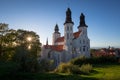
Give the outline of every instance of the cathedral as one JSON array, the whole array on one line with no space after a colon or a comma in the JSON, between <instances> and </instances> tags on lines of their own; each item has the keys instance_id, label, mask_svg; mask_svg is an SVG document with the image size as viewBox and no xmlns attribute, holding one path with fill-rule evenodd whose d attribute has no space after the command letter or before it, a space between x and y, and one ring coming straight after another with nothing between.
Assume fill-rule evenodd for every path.
<instances>
[{"instance_id":1,"label":"cathedral","mask_svg":"<svg viewBox=\"0 0 120 80\"><path fill-rule=\"evenodd\" d=\"M47 39L46 45L43 45L41 53L41 58L43 59L54 60L55 67L56 66L57 66L62 62L67 62L74 58L82 56L88 57L89 59L90 55L90 41L87 34L87 29L88 27L85 22L85 17L83 13L81 13L80 18L79 26L78 27L77 26L78 30L79 31L73 32L74 21L73 23L71 15L72 13L69 7L66 12L66 18L64 24L64 36L61 36L61 33L59 32L59 28L57 24L55 26L52 38L52 45L50 45L49 46L48 41Z\"/></svg>"}]
</instances>

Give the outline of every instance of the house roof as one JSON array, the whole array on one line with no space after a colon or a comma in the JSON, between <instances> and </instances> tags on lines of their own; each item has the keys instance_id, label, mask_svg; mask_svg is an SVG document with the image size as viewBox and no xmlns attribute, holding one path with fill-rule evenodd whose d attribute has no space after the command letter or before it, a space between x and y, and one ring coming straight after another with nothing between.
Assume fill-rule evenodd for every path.
<instances>
[{"instance_id":1,"label":"house roof","mask_svg":"<svg viewBox=\"0 0 120 80\"><path fill-rule=\"evenodd\" d=\"M79 36L82 31L78 31L78 32L73 33L73 35L75 39L79 37ZM64 36L57 38L55 42L64 42Z\"/></svg>"},{"instance_id":2,"label":"house roof","mask_svg":"<svg viewBox=\"0 0 120 80\"><path fill-rule=\"evenodd\" d=\"M51 49L57 51L63 51L63 45L45 45L43 46L47 49Z\"/></svg>"}]
</instances>

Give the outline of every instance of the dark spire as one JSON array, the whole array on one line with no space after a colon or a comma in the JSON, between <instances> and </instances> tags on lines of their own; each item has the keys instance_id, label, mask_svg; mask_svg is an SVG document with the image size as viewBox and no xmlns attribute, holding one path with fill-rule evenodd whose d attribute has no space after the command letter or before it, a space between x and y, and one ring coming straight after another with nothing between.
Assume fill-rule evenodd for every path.
<instances>
[{"instance_id":1,"label":"dark spire","mask_svg":"<svg viewBox=\"0 0 120 80\"><path fill-rule=\"evenodd\" d=\"M48 39L47 37L46 44L47 46L48 44Z\"/></svg>"},{"instance_id":2,"label":"dark spire","mask_svg":"<svg viewBox=\"0 0 120 80\"><path fill-rule=\"evenodd\" d=\"M54 30L56 31L54 32L59 32L59 29L57 23Z\"/></svg>"},{"instance_id":3,"label":"dark spire","mask_svg":"<svg viewBox=\"0 0 120 80\"><path fill-rule=\"evenodd\" d=\"M80 23L78 27L78 28L81 27L88 27L85 23L85 17L83 13L81 13L80 18Z\"/></svg>"},{"instance_id":4,"label":"dark spire","mask_svg":"<svg viewBox=\"0 0 120 80\"><path fill-rule=\"evenodd\" d=\"M59 28L57 23L54 29L55 33L59 33Z\"/></svg>"},{"instance_id":5,"label":"dark spire","mask_svg":"<svg viewBox=\"0 0 120 80\"><path fill-rule=\"evenodd\" d=\"M74 24L71 17L71 11L69 7L66 12L66 19L64 24L69 23L70 23Z\"/></svg>"}]
</instances>

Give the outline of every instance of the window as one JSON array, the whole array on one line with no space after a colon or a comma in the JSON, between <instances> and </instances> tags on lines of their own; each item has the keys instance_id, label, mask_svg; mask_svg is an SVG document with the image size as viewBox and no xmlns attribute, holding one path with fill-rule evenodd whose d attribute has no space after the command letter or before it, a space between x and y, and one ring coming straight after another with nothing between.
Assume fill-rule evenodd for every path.
<instances>
[{"instance_id":1,"label":"window","mask_svg":"<svg viewBox=\"0 0 120 80\"><path fill-rule=\"evenodd\" d=\"M81 44L81 39L80 42Z\"/></svg>"},{"instance_id":2,"label":"window","mask_svg":"<svg viewBox=\"0 0 120 80\"><path fill-rule=\"evenodd\" d=\"M69 33L67 33L67 39L69 39Z\"/></svg>"},{"instance_id":3,"label":"window","mask_svg":"<svg viewBox=\"0 0 120 80\"><path fill-rule=\"evenodd\" d=\"M51 58L50 51L48 54L48 58Z\"/></svg>"},{"instance_id":4,"label":"window","mask_svg":"<svg viewBox=\"0 0 120 80\"><path fill-rule=\"evenodd\" d=\"M84 32L83 30L83 34L84 36Z\"/></svg>"},{"instance_id":5,"label":"window","mask_svg":"<svg viewBox=\"0 0 120 80\"><path fill-rule=\"evenodd\" d=\"M67 30L69 31L69 26L67 26Z\"/></svg>"},{"instance_id":6,"label":"window","mask_svg":"<svg viewBox=\"0 0 120 80\"><path fill-rule=\"evenodd\" d=\"M72 51L75 52L75 48L72 48Z\"/></svg>"},{"instance_id":7,"label":"window","mask_svg":"<svg viewBox=\"0 0 120 80\"><path fill-rule=\"evenodd\" d=\"M87 41L87 44L89 44L89 41Z\"/></svg>"},{"instance_id":8,"label":"window","mask_svg":"<svg viewBox=\"0 0 120 80\"><path fill-rule=\"evenodd\" d=\"M58 65L60 62L60 56L58 54Z\"/></svg>"},{"instance_id":9,"label":"window","mask_svg":"<svg viewBox=\"0 0 120 80\"><path fill-rule=\"evenodd\" d=\"M81 48L80 46L80 50L81 52Z\"/></svg>"},{"instance_id":10,"label":"window","mask_svg":"<svg viewBox=\"0 0 120 80\"><path fill-rule=\"evenodd\" d=\"M87 46L87 52L89 50Z\"/></svg>"},{"instance_id":11,"label":"window","mask_svg":"<svg viewBox=\"0 0 120 80\"><path fill-rule=\"evenodd\" d=\"M83 51L85 51L85 46L83 46Z\"/></svg>"},{"instance_id":12,"label":"window","mask_svg":"<svg viewBox=\"0 0 120 80\"><path fill-rule=\"evenodd\" d=\"M72 26L70 27L71 29L72 32Z\"/></svg>"},{"instance_id":13,"label":"window","mask_svg":"<svg viewBox=\"0 0 120 80\"><path fill-rule=\"evenodd\" d=\"M69 35L72 36L72 33Z\"/></svg>"},{"instance_id":14,"label":"window","mask_svg":"<svg viewBox=\"0 0 120 80\"><path fill-rule=\"evenodd\" d=\"M72 41L70 41L70 45L72 45Z\"/></svg>"},{"instance_id":15,"label":"window","mask_svg":"<svg viewBox=\"0 0 120 80\"><path fill-rule=\"evenodd\" d=\"M85 44L85 40L83 40L83 44Z\"/></svg>"}]
</instances>

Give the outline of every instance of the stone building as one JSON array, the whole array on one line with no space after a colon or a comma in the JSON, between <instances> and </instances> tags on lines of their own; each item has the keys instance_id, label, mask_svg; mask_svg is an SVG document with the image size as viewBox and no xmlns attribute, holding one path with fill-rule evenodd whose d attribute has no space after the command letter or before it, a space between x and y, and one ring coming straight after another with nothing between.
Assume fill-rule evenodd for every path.
<instances>
[{"instance_id":1,"label":"stone building","mask_svg":"<svg viewBox=\"0 0 120 80\"><path fill-rule=\"evenodd\" d=\"M55 66L59 65L59 63L63 62L67 62L71 60L73 58L79 57L81 56L90 57L90 41L87 34L87 29L88 27L85 22L85 17L83 13L81 13L80 18L79 26L78 27L77 26L78 30L79 31L73 32L74 21L73 23L71 15L72 13L69 7L66 12L66 18L64 24L64 36L61 36L61 33L59 32L59 28L57 24L55 26L54 32L52 38L52 45L50 45L49 46L48 41L47 39L46 46L45 44L42 48L41 56L43 60L44 59L54 60Z\"/></svg>"}]
</instances>

